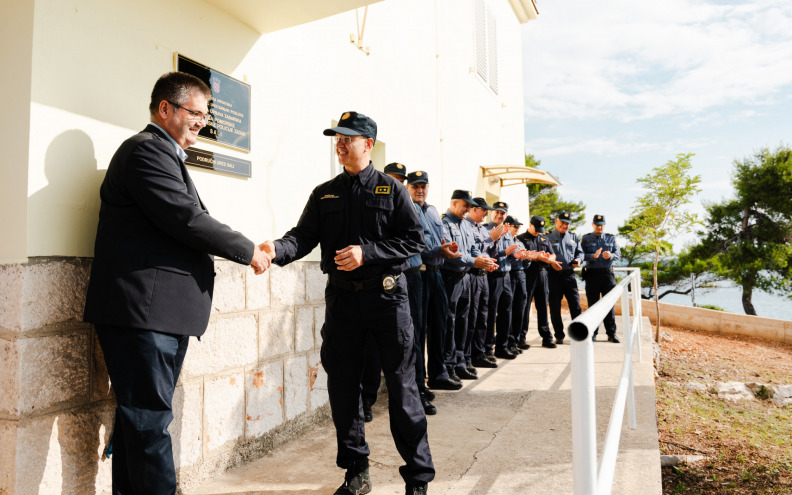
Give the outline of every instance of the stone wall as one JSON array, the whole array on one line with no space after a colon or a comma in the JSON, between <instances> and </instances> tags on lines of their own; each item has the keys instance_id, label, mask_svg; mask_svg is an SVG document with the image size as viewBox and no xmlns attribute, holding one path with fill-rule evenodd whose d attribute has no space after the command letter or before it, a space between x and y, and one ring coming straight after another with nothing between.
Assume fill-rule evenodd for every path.
<instances>
[{"instance_id":1,"label":"stone wall","mask_svg":"<svg viewBox=\"0 0 792 495\"><path fill-rule=\"evenodd\" d=\"M212 316L206 333L200 341L192 338L174 399L173 444L180 487L195 483L246 458L257 457L316 421L328 418L326 378L319 359L320 331L324 318L324 276L315 262L300 262L256 276L249 268L226 261L218 261ZM0 495L110 493L110 462L102 457L111 432L114 402L100 347L91 326L80 322L91 260L47 258L0 266Z\"/></svg>"}]
</instances>

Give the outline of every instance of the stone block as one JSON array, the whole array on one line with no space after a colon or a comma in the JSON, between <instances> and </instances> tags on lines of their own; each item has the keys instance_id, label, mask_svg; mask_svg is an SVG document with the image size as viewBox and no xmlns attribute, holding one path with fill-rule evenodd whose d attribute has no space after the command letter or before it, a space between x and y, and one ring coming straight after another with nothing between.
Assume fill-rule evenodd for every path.
<instances>
[{"instance_id":1,"label":"stone block","mask_svg":"<svg viewBox=\"0 0 792 495\"><path fill-rule=\"evenodd\" d=\"M270 431L275 427L283 423L284 387L283 365L282 361L277 361L270 364L252 369L246 373L246 438L254 438L260 436Z\"/></svg>"},{"instance_id":2,"label":"stone block","mask_svg":"<svg viewBox=\"0 0 792 495\"><path fill-rule=\"evenodd\" d=\"M202 457L202 449L203 385L201 381L189 381L175 388L173 400L173 408L174 418L168 429L172 437L174 463L177 469L199 463Z\"/></svg>"},{"instance_id":3,"label":"stone block","mask_svg":"<svg viewBox=\"0 0 792 495\"><path fill-rule=\"evenodd\" d=\"M315 342L316 348L321 348L322 338L321 331L325 321L326 309L324 305L314 308L315 318Z\"/></svg>"},{"instance_id":4,"label":"stone block","mask_svg":"<svg viewBox=\"0 0 792 495\"><path fill-rule=\"evenodd\" d=\"M293 306L300 305L305 303L305 278L303 268L304 263L296 262L283 267L275 267L270 270L270 279L271 299L273 304L277 304L283 306Z\"/></svg>"},{"instance_id":5,"label":"stone block","mask_svg":"<svg viewBox=\"0 0 792 495\"><path fill-rule=\"evenodd\" d=\"M15 419L19 418L20 378L19 352L18 347L19 339L12 340L0 339L0 392L0 416L6 417L10 419Z\"/></svg>"},{"instance_id":6,"label":"stone block","mask_svg":"<svg viewBox=\"0 0 792 495\"><path fill-rule=\"evenodd\" d=\"M16 332L20 331L22 324L22 297L24 286L24 277L25 269L24 265L18 263L14 264L0 265L0 329Z\"/></svg>"},{"instance_id":7,"label":"stone block","mask_svg":"<svg viewBox=\"0 0 792 495\"><path fill-rule=\"evenodd\" d=\"M49 261L39 263L29 264L25 267L24 284L22 295L22 331L40 328L52 324L68 321L81 321L85 303L85 296L90 273L90 263L79 260Z\"/></svg>"},{"instance_id":8,"label":"stone block","mask_svg":"<svg viewBox=\"0 0 792 495\"><path fill-rule=\"evenodd\" d=\"M201 340L191 339L183 367L182 374L185 379L192 377L208 374L256 363L257 359L257 340L258 326L256 317L252 315L243 315L232 317L221 317L211 320L206 333L202 336Z\"/></svg>"},{"instance_id":9,"label":"stone block","mask_svg":"<svg viewBox=\"0 0 792 495\"><path fill-rule=\"evenodd\" d=\"M792 385L776 385L774 393L772 398L779 406L784 406L792 404Z\"/></svg>"},{"instance_id":10,"label":"stone block","mask_svg":"<svg viewBox=\"0 0 792 495\"><path fill-rule=\"evenodd\" d=\"M91 375L91 380L90 401L94 402L107 399L112 398L113 394L109 377L101 346L94 330L91 330L91 337L92 344L91 361L92 368Z\"/></svg>"},{"instance_id":11,"label":"stone block","mask_svg":"<svg viewBox=\"0 0 792 495\"><path fill-rule=\"evenodd\" d=\"M321 362L320 352L316 351L309 354L308 359L309 382L310 396L310 401L311 409L316 409L322 406L328 402L327 380L327 376Z\"/></svg>"},{"instance_id":12,"label":"stone block","mask_svg":"<svg viewBox=\"0 0 792 495\"><path fill-rule=\"evenodd\" d=\"M284 387L284 402L287 420L293 419L307 410L308 394L309 388L307 359L303 356L295 356L285 360Z\"/></svg>"},{"instance_id":13,"label":"stone block","mask_svg":"<svg viewBox=\"0 0 792 495\"><path fill-rule=\"evenodd\" d=\"M64 494L109 493L111 488L111 462L102 457L111 433L114 407L110 404L105 404L42 416L20 423L17 435L16 482L16 494Z\"/></svg>"},{"instance_id":14,"label":"stone block","mask_svg":"<svg viewBox=\"0 0 792 495\"><path fill-rule=\"evenodd\" d=\"M314 307L299 307L296 312L296 334L295 339L296 351L299 352L310 350L314 347Z\"/></svg>"},{"instance_id":15,"label":"stone block","mask_svg":"<svg viewBox=\"0 0 792 495\"><path fill-rule=\"evenodd\" d=\"M263 361L273 357L292 353L294 348L295 318L294 311L287 309L278 309L261 312L259 316L259 360Z\"/></svg>"},{"instance_id":16,"label":"stone block","mask_svg":"<svg viewBox=\"0 0 792 495\"><path fill-rule=\"evenodd\" d=\"M206 380L204 386L204 412L203 443L208 453L230 442L236 441L244 435L245 419L244 374L240 373L219 377L213 380Z\"/></svg>"},{"instance_id":17,"label":"stone block","mask_svg":"<svg viewBox=\"0 0 792 495\"><path fill-rule=\"evenodd\" d=\"M20 414L38 413L60 407L87 403L89 398L90 371L89 330L79 330L66 334L60 334L18 339L20 365L19 406Z\"/></svg>"},{"instance_id":18,"label":"stone block","mask_svg":"<svg viewBox=\"0 0 792 495\"><path fill-rule=\"evenodd\" d=\"M0 420L0 494L13 494L16 479L15 474L16 463L18 423L17 421L6 421Z\"/></svg>"},{"instance_id":19,"label":"stone block","mask_svg":"<svg viewBox=\"0 0 792 495\"><path fill-rule=\"evenodd\" d=\"M303 262L304 268L306 284L306 302L313 304L324 302L325 290L327 283L327 276L322 272L318 262Z\"/></svg>"},{"instance_id":20,"label":"stone block","mask_svg":"<svg viewBox=\"0 0 792 495\"><path fill-rule=\"evenodd\" d=\"M245 278L247 268L249 267L228 261L217 261L215 264L215 273L216 271L212 304L212 310L213 314L221 314L242 311L245 307Z\"/></svg>"},{"instance_id":21,"label":"stone block","mask_svg":"<svg viewBox=\"0 0 792 495\"><path fill-rule=\"evenodd\" d=\"M754 394L746 384L741 382L716 382L714 387L720 398L733 401L745 399L753 399L755 398Z\"/></svg>"},{"instance_id":22,"label":"stone block","mask_svg":"<svg viewBox=\"0 0 792 495\"><path fill-rule=\"evenodd\" d=\"M246 306L248 310L256 310L270 307L270 270L260 275L255 275L252 269L249 268L246 272Z\"/></svg>"}]
</instances>

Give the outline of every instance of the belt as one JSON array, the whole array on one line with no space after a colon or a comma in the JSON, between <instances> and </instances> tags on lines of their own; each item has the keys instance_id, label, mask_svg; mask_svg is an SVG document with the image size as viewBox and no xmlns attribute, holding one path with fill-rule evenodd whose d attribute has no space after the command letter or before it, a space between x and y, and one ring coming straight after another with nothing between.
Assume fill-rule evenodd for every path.
<instances>
[{"instance_id":1,"label":"belt","mask_svg":"<svg viewBox=\"0 0 792 495\"><path fill-rule=\"evenodd\" d=\"M349 280L345 280L333 275L328 275L328 283L333 286L341 289L356 292L383 288L383 281L382 276L364 280L357 281ZM394 279L398 279L402 274L400 273L397 275L393 275Z\"/></svg>"},{"instance_id":2,"label":"belt","mask_svg":"<svg viewBox=\"0 0 792 495\"><path fill-rule=\"evenodd\" d=\"M471 270L471 273L478 276L483 276L488 274L487 270L483 269L477 269L475 268Z\"/></svg>"},{"instance_id":3,"label":"belt","mask_svg":"<svg viewBox=\"0 0 792 495\"><path fill-rule=\"evenodd\" d=\"M422 265L421 266L421 271L425 271L438 272L440 271L440 266L442 265L432 265L424 264Z\"/></svg>"},{"instance_id":4,"label":"belt","mask_svg":"<svg viewBox=\"0 0 792 495\"><path fill-rule=\"evenodd\" d=\"M506 276L510 273L506 271L493 271L495 272L490 272L489 274L491 277L498 278Z\"/></svg>"},{"instance_id":5,"label":"belt","mask_svg":"<svg viewBox=\"0 0 792 495\"><path fill-rule=\"evenodd\" d=\"M421 269L423 265L419 265L421 266L417 266L409 268L403 271L404 275L409 274L418 273Z\"/></svg>"},{"instance_id":6,"label":"belt","mask_svg":"<svg viewBox=\"0 0 792 495\"><path fill-rule=\"evenodd\" d=\"M457 272L449 270L445 270L441 269L439 270L445 275L461 278L464 278L467 274L468 276L468 272Z\"/></svg>"}]
</instances>

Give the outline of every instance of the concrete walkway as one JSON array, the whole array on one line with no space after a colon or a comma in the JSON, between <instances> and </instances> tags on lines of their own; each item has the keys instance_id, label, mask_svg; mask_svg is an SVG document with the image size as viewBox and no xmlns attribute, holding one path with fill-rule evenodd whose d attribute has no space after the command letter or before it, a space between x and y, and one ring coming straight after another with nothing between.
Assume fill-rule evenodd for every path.
<instances>
[{"instance_id":1,"label":"concrete walkway","mask_svg":"<svg viewBox=\"0 0 792 495\"><path fill-rule=\"evenodd\" d=\"M437 391L438 415L429 416L429 441L438 474L428 489L430 494L464 495L569 494L573 493L570 370L570 342L551 350L542 348L538 338L531 342L532 348L511 362L499 360L499 369L479 371L479 380L466 382L463 389L456 392ZM324 422L261 459L231 470L210 482L186 491L186 495L269 495L280 494L331 495L343 479L343 471L335 466L335 435L332 423ZM630 430L625 419L615 474L613 494L662 494L651 346L651 327L646 317L642 339L643 363L635 362L637 430ZM382 396L374 407L374 420L365 427L371 450L371 475L374 495L404 494L404 486L397 469L402 462L393 444L389 429L386 396ZM600 332L599 341L594 343L599 453L602 445L623 360L623 345L604 342L604 332ZM528 335L538 335L535 328Z\"/></svg>"}]
</instances>

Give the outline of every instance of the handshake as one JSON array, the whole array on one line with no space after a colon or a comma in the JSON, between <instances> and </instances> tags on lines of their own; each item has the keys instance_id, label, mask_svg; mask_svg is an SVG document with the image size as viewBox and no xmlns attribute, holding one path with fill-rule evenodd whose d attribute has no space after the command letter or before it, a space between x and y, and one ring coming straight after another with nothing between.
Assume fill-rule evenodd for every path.
<instances>
[{"instance_id":1,"label":"handshake","mask_svg":"<svg viewBox=\"0 0 792 495\"><path fill-rule=\"evenodd\" d=\"M272 259L275 257L275 244L271 241L267 241L254 248L253 258L250 265L253 269L255 274L259 275L265 272L270 267Z\"/></svg>"}]
</instances>

